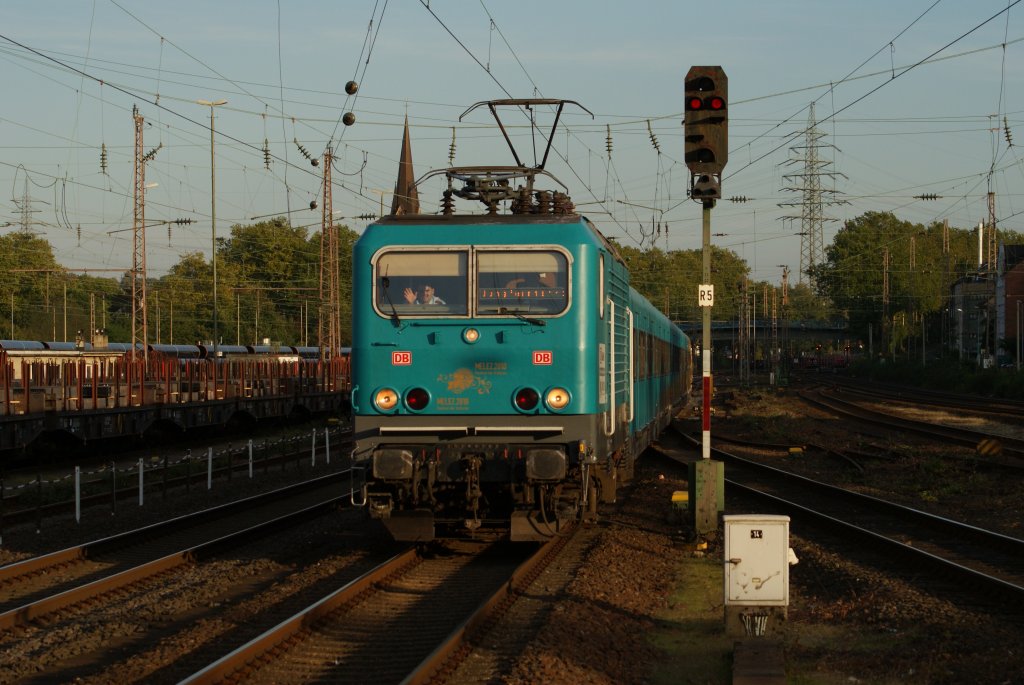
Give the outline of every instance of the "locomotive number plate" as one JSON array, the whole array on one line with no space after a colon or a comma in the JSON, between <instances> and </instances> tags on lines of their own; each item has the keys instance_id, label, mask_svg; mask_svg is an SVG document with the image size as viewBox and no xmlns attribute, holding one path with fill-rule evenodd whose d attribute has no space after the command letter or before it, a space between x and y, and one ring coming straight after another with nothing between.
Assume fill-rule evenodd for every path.
<instances>
[{"instance_id":1,"label":"locomotive number plate","mask_svg":"<svg viewBox=\"0 0 1024 685\"><path fill-rule=\"evenodd\" d=\"M552 351L533 351L533 365L552 365L553 361L553 355Z\"/></svg>"},{"instance_id":2,"label":"locomotive number plate","mask_svg":"<svg viewBox=\"0 0 1024 685\"><path fill-rule=\"evenodd\" d=\"M410 351L392 351L392 365L397 366L404 366L412 364L412 355Z\"/></svg>"}]
</instances>

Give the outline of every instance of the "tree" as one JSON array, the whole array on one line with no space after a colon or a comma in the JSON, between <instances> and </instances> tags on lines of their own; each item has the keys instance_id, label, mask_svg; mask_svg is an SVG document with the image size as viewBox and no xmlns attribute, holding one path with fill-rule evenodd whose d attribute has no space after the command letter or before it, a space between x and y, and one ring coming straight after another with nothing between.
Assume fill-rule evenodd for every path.
<instances>
[{"instance_id":1,"label":"tree","mask_svg":"<svg viewBox=\"0 0 1024 685\"><path fill-rule=\"evenodd\" d=\"M284 344L318 344L316 339L320 295L320 233L309 235L306 227L292 227L281 217L248 226L233 225L229 238L218 244L218 331L224 343L256 344L265 339ZM170 340L170 312L174 313L174 341L210 340L212 333L212 307L208 299L212 288L212 270L200 252L183 256L170 273L150 288L150 299L160 298L163 338ZM351 344L351 251L358 234L343 226L338 228L343 344Z\"/></svg>"},{"instance_id":2,"label":"tree","mask_svg":"<svg viewBox=\"0 0 1024 685\"><path fill-rule=\"evenodd\" d=\"M940 314L947 309L950 285L958 278L971 271L977 270L976 237L972 229L949 228L949 252L943 250L943 224L937 223L925 226L900 220L890 213L868 212L844 224L826 251L826 261L815 269L813 274L820 294L829 297L836 308L847 313L852 333L865 336L869 324L877 330L893 330L891 350L897 349L921 329L921 318ZM883 307L884 280L888 272L888 303ZM883 262L888 251L888 266Z\"/></svg>"},{"instance_id":3,"label":"tree","mask_svg":"<svg viewBox=\"0 0 1024 685\"><path fill-rule=\"evenodd\" d=\"M0 309L6 323L13 322L10 336L25 339L40 340L53 338L51 324L56 311L52 309L49 285L66 276L64 269L55 261L50 244L45 240L24 232L16 232L0 236L0 291L2 298Z\"/></svg>"},{"instance_id":4,"label":"tree","mask_svg":"<svg viewBox=\"0 0 1024 685\"><path fill-rule=\"evenodd\" d=\"M697 299L697 290L702 280L702 254L700 250L688 250L664 252L657 248L645 251L630 247L619 247L630 271L632 286L671 318L678 321L699 320L701 316ZM748 277L749 269L745 261L732 251L712 246L712 281L716 293L713 319L720 320L735 318L739 310L739 291L744 278Z\"/></svg>"}]
</instances>

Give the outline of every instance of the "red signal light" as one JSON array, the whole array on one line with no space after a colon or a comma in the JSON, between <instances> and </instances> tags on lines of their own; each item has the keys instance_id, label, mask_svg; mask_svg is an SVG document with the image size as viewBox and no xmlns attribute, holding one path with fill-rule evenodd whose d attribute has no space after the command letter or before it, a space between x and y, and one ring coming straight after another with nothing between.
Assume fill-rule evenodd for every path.
<instances>
[{"instance_id":1,"label":"red signal light","mask_svg":"<svg viewBox=\"0 0 1024 685\"><path fill-rule=\"evenodd\" d=\"M701 110L703 107L703 100L698 97L692 97L688 99L687 108L688 110L693 111Z\"/></svg>"},{"instance_id":2,"label":"red signal light","mask_svg":"<svg viewBox=\"0 0 1024 685\"><path fill-rule=\"evenodd\" d=\"M709 101L709 105L712 110L720 110L725 108L725 102L723 98L719 97L712 97Z\"/></svg>"}]
</instances>

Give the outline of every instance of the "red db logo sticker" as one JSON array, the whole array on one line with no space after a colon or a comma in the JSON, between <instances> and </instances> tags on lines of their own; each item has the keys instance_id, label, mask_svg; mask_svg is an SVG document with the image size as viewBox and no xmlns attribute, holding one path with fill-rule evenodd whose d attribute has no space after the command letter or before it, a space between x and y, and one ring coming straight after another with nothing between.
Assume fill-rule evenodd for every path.
<instances>
[{"instance_id":1,"label":"red db logo sticker","mask_svg":"<svg viewBox=\"0 0 1024 685\"><path fill-rule=\"evenodd\" d=\"M551 351L533 351L533 365L552 365L553 361L553 356Z\"/></svg>"},{"instance_id":2,"label":"red db logo sticker","mask_svg":"<svg viewBox=\"0 0 1024 685\"><path fill-rule=\"evenodd\" d=\"M397 366L406 366L412 364L412 357L410 351L392 351L392 365Z\"/></svg>"}]
</instances>

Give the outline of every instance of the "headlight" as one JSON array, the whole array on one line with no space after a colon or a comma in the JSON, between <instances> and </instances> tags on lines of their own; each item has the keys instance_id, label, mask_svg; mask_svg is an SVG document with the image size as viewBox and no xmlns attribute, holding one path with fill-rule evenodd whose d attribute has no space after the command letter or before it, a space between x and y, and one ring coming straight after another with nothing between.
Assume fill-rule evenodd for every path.
<instances>
[{"instance_id":1,"label":"headlight","mask_svg":"<svg viewBox=\"0 0 1024 685\"><path fill-rule=\"evenodd\" d=\"M556 387L548 390L545 396L545 403L550 409L558 411L564 409L568 404L570 400L569 392L564 388Z\"/></svg>"},{"instance_id":2,"label":"headlight","mask_svg":"<svg viewBox=\"0 0 1024 685\"><path fill-rule=\"evenodd\" d=\"M377 391L374 397L374 403L379 410L386 411L390 411L396 407L399 399L398 393L394 390L389 388L384 388Z\"/></svg>"},{"instance_id":3,"label":"headlight","mask_svg":"<svg viewBox=\"0 0 1024 685\"><path fill-rule=\"evenodd\" d=\"M463 331L463 338L465 342L472 344L478 341L480 336L479 330L475 328L468 328Z\"/></svg>"}]
</instances>

